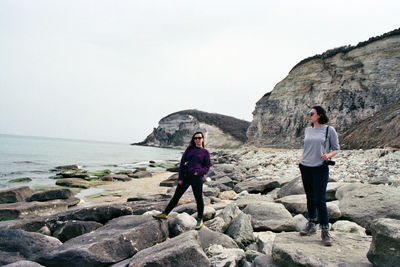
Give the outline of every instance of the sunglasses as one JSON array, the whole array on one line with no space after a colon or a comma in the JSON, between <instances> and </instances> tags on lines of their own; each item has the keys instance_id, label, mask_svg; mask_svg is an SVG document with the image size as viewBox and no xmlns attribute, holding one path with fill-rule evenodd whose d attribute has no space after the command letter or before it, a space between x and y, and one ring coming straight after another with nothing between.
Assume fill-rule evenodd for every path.
<instances>
[{"instance_id":1,"label":"sunglasses","mask_svg":"<svg viewBox=\"0 0 400 267\"><path fill-rule=\"evenodd\" d=\"M197 140L199 140L203 138L204 137L195 137L192 139Z\"/></svg>"},{"instance_id":2,"label":"sunglasses","mask_svg":"<svg viewBox=\"0 0 400 267\"><path fill-rule=\"evenodd\" d=\"M310 112L308 115L311 117L312 116L316 113L312 112Z\"/></svg>"}]
</instances>

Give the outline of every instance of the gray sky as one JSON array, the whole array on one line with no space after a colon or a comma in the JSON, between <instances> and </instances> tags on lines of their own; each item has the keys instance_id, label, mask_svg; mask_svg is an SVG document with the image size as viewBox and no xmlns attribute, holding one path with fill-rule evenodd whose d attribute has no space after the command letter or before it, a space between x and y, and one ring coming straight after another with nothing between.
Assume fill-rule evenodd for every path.
<instances>
[{"instance_id":1,"label":"gray sky","mask_svg":"<svg viewBox=\"0 0 400 267\"><path fill-rule=\"evenodd\" d=\"M266 1L237 1L145 0L139 1L67 0L0 0L0 133L11 134L126 142L141 142L158 124L159 120L170 113L186 109L195 109L227 115L251 121L256 102L286 76L292 67L302 59L342 45L352 45L400 27L399 18L400 0L358 1Z\"/></svg>"}]
</instances>

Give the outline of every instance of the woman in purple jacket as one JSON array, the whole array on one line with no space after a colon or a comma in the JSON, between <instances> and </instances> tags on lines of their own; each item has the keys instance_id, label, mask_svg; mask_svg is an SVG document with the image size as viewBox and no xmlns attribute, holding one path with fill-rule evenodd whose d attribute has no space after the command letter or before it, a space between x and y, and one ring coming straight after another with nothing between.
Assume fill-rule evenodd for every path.
<instances>
[{"instance_id":1,"label":"woman in purple jacket","mask_svg":"<svg viewBox=\"0 0 400 267\"><path fill-rule=\"evenodd\" d=\"M155 218L160 219L167 219L168 215L177 204L179 200L190 185L191 186L196 200L197 208L197 223L195 229L197 230L201 228L203 224L203 219L204 205L202 193L203 179L204 175L208 173L211 164L210 161L210 155L207 149L204 148L204 136L202 132L197 132L193 135L189 145L182 156L179 168L178 186L177 187L173 197L170 201L163 213L152 216Z\"/></svg>"}]
</instances>

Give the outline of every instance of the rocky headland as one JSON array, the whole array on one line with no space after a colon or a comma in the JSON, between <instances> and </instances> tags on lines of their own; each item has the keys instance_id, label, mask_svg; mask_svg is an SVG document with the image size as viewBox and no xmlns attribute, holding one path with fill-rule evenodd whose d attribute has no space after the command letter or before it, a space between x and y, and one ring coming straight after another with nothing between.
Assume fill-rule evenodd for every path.
<instances>
[{"instance_id":1,"label":"rocky headland","mask_svg":"<svg viewBox=\"0 0 400 267\"><path fill-rule=\"evenodd\" d=\"M157 128L154 128L153 132L143 141L139 143L135 143L135 145L140 145L161 147L174 148L184 148L188 145L193 134L197 131L202 131L205 135L208 147L213 148L235 148L239 147L247 141L246 132L250 122L219 114L203 112L196 110L185 110L183 111L173 113L161 119Z\"/></svg>"},{"instance_id":2,"label":"rocky headland","mask_svg":"<svg viewBox=\"0 0 400 267\"><path fill-rule=\"evenodd\" d=\"M274 87L272 91L264 95L256 104L253 120L247 131L248 143L261 146L300 147L304 134L304 130L308 124L306 116L308 110L315 105L321 105L327 109L330 120L330 124L335 127L340 137L342 146L351 149L360 147L358 143L361 134L363 148L391 146L400 147L398 130L398 109L391 104L399 103L400 95L400 29L398 29L353 46L346 46L330 50L322 54L303 60L293 68L285 78ZM386 110L383 114L391 113L391 116L380 122L382 108ZM376 121L378 128L369 127L365 121ZM389 136L392 138L375 138L379 131L379 137ZM357 127L363 127L355 134ZM392 117L395 122L390 122Z\"/></svg>"}]
</instances>

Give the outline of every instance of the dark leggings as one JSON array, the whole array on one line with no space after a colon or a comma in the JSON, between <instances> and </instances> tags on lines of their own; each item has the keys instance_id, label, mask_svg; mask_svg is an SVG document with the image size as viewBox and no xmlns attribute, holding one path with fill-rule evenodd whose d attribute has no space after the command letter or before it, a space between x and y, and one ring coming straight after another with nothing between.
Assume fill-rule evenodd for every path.
<instances>
[{"instance_id":1,"label":"dark leggings","mask_svg":"<svg viewBox=\"0 0 400 267\"><path fill-rule=\"evenodd\" d=\"M308 214L309 220L313 222L317 222L317 215L321 228L329 228L329 223L327 207L326 202L326 190L329 178L329 167L324 165L316 167L309 167L299 164L301 173L303 185L306 194L307 200L307 204Z\"/></svg>"},{"instance_id":2,"label":"dark leggings","mask_svg":"<svg viewBox=\"0 0 400 267\"><path fill-rule=\"evenodd\" d=\"M184 179L182 184L178 184L178 185L175 192L173 197L170 201L165 210L165 214L169 214L172 210L177 205L179 200L188 188L190 185L192 188L193 192L196 202L197 205L198 219L203 218L204 207L202 190L203 180L202 182L202 177L196 176L189 176Z\"/></svg>"}]
</instances>

